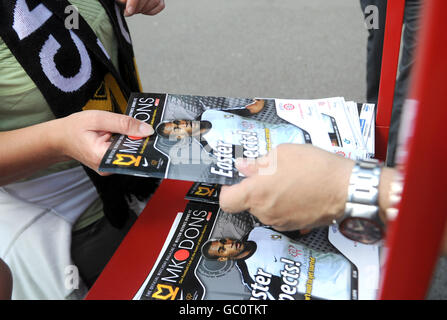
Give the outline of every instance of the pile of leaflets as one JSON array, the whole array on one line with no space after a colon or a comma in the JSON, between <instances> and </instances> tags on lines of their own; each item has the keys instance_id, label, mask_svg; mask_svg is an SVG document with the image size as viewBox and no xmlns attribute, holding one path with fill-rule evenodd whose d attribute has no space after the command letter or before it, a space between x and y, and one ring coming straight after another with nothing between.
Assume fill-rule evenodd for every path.
<instances>
[{"instance_id":1,"label":"pile of leaflets","mask_svg":"<svg viewBox=\"0 0 447 320\"><path fill-rule=\"evenodd\" d=\"M234 163L236 158L246 158L255 159L272 151L277 146L284 143L310 144L352 159L364 159L374 156L374 147L375 107L370 104L358 104L339 97L310 100L262 98L239 98L147 93L133 93L129 100L126 114L150 124L156 129L156 133L150 137L144 138L121 135L115 137L100 166L99 171L125 174L220 184L234 184L244 178L236 169Z\"/></svg>"}]
</instances>

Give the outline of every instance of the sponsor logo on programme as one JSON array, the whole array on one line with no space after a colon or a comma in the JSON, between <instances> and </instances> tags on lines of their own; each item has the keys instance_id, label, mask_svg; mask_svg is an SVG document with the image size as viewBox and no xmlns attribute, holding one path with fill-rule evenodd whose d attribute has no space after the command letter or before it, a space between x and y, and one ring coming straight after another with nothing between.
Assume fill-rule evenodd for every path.
<instances>
[{"instance_id":1,"label":"sponsor logo on programme","mask_svg":"<svg viewBox=\"0 0 447 320\"><path fill-rule=\"evenodd\" d=\"M295 106L293 104L289 103L286 103L282 105L282 108L285 110L290 111L295 109Z\"/></svg>"}]
</instances>

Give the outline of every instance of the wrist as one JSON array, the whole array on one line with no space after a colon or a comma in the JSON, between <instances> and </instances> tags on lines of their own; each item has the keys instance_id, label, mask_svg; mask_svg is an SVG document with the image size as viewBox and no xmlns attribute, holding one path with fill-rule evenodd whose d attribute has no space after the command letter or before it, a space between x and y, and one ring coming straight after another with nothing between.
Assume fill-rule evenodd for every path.
<instances>
[{"instance_id":1,"label":"wrist","mask_svg":"<svg viewBox=\"0 0 447 320\"><path fill-rule=\"evenodd\" d=\"M338 183L335 189L334 196L331 209L329 211L329 216L330 222L340 220L344 215L346 204L346 200L348 196L349 185L350 183L350 178L355 162L351 160L344 158L339 158L340 166L338 166L337 175L335 179Z\"/></svg>"},{"instance_id":2,"label":"wrist","mask_svg":"<svg viewBox=\"0 0 447 320\"><path fill-rule=\"evenodd\" d=\"M45 131L45 136L47 143L47 149L55 161L56 162L61 162L66 161L72 159L69 155L67 151L67 142L65 138L66 134L65 133L65 126L66 126L65 122L62 117L61 119L57 119L47 122L48 127Z\"/></svg>"}]
</instances>

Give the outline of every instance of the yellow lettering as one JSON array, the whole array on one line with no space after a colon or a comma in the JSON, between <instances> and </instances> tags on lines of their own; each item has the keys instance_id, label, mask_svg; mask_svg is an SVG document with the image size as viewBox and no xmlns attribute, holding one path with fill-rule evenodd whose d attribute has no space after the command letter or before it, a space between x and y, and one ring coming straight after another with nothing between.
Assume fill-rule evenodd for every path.
<instances>
[{"instance_id":1,"label":"yellow lettering","mask_svg":"<svg viewBox=\"0 0 447 320\"><path fill-rule=\"evenodd\" d=\"M267 147L267 151L270 151L272 146L270 134L270 131L267 127L265 130L265 135Z\"/></svg>"},{"instance_id":2,"label":"yellow lettering","mask_svg":"<svg viewBox=\"0 0 447 320\"><path fill-rule=\"evenodd\" d=\"M127 106L127 100L114 77L109 73L105 75L104 80L99 87L93 96L86 104L83 108L83 110L101 110L118 112L124 114L126 110Z\"/></svg>"}]
</instances>

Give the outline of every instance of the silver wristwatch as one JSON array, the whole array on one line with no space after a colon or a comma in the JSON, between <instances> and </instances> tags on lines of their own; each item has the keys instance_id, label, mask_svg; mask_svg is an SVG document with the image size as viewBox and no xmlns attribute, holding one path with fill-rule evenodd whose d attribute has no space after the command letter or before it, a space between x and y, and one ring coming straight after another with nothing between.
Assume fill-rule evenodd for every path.
<instances>
[{"instance_id":1,"label":"silver wristwatch","mask_svg":"<svg viewBox=\"0 0 447 320\"><path fill-rule=\"evenodd\" d=\"M384 234L384 225L379 216L378 196L379 194L379 184L382 165L378 160L372 159L357 161L352 171L348 192L344 215L338 222L340 232L346 237L354 241L366 244L372 244L377 242L383 238Z\"/></svg>"}]
</instances>

